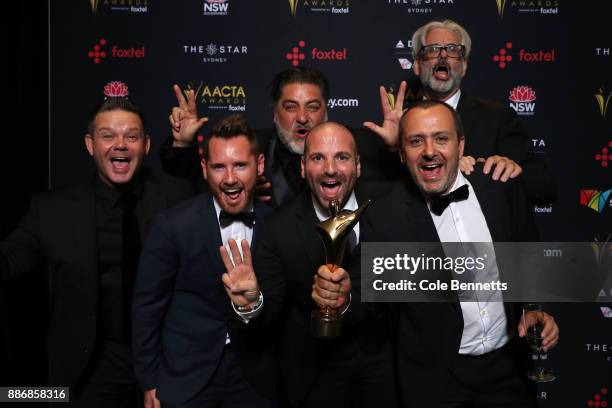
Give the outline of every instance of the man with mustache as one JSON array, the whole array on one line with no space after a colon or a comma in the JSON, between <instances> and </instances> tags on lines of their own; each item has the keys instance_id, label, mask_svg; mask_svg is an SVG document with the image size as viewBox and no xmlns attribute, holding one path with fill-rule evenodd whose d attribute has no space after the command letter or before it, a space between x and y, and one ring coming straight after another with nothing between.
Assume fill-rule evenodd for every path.
<instances>
[{"instance_id":1,"label":"man with mustache","mask_svg":"<svg viewBox=\"0 0 612 408\"><path fill-rule=\"evenodd\" d=\"M265 302L260 315L249 323L251 329L258 328L271 331L278 340L282 393L285 404L292 407L395 407L395 395L389 327L385 315L373 313L366 319L359 321L349 311L344 317L343 335L337 340L316 339L310 331L311 312L318 306L311 300L312 278L326 260L323 245L315 229L314 224L330 217L329 202L337 199L342 209L355 210L367 195L362 189L354 190L362 168L354 139L347 128L335 122L327 122L315 126L307 136L301 163L301 172L311 191L305 191L267 218L264 233L256 252L254 271L248 257L235 269L244 268L250 271L250 291L261 291ZM349 239L349 247L356 245L364 228L359 222L353 229L354 236ZM359 303L358 295L352 296L344 285L342 298ZM340 267L335 272L339 277L346 272ZM225 263L230 274L234 269L232 265ZM350 252L345 258L345 263L350 261ZM344 307L337 310L340 314Z\"/></svg>"},{"instance_id":2,"label":"man with mustache","mask_svg":"<svg viewBox=\"0 0 612 408\"><path fill-rule=\"evenodd\" d=\"M14 231L0 243L0 281L17 278L49 267L50 305L47 344L49 360L49 385L70 387L70 403L57 403L63 407L142 407L142 397L133 373L130 342L130 309L133 283L140 251L141 238L145 236L151 217L157 212L191 196L193 192L189 183L156 173L142 165L149 150L150 138L146 131L142 112L122 94L117 95L106 89L107 98L92 114L84 140L88 153L92 156L96 172L79 183L35 197L28 213Z\"/></svg>"},{"instance_id":3,"label":"man with mustache","mask_svg":"<svg viewBox=\"0 0 612 408\"><path fill-rule=\"evenodd\" d=\"M470 36L462 26L451 20L429 22L416 30L412 38L412 50L414 57L413 71L421 81L420 96L425 99L433 99L443 101L456 109L463 121L466 136L465 155L461 162L461 170L468 175L473 171L476 161L484 162L483 170L485 174L491 173L494 180L506 181L522 173L522 182L531 201L542 204L548 204L556 199L556 183L542 160L535 157L530 146L530 139L524 130L516 115L509 107L473 96L460 89L462 80L467 71L472 42ZM363 124L380 135L389 146L398 146L399 122L402 115L406 83L402 82L395 107L390 105L384 87L380 87L381 101L384 117L383 129L370 121Z\"/></svg>"},{"instance_id":4,"label":"man with mustache","mask_svg":"<svg viewBox=\"0 0 612 408\"><path fill-rule=\"evenodd\" d=\"M537 241L538 236L532 212L519 179L510 180L506 183L494 182L479 171L466 178L458 169L466 139L458 113L451 106L436 100L421 100L408 107L401 121L401 158L414 183L398 183L389 194L379 199L364 218L371 219L373 228L367 230L362 241L381 242L460 242L469 247L471 243ZM463 301L455 291L448 302L410 302L393 304L397 354L397 370L403 407L536 407L535 388L527 382L526 367L529 355L526 341L519 339L526 335L519 304L496 301ZM350 284L354 274L330 278L321 270L313 288L313 298L321 305L343 306L346 301L337 293ZM558 343L559 329L553 318L545 313L542 322L543 350L547 351ZM499 277L498 265L493 260L487 270ZM355 303L348 310L362 306ZM357 262L352 269L361 267Z\"/></svg>"},{"instance_id":5,"label":"man with mustache","mask_svg":"<svg viewBox=\"0 0 612 408\"><path fill-rule=\"evenodd\" d=\"M225 271L223 262L232 262L226 257L223 261L219 254L219 246L230 246L236 261L241 256L235 242L240 242L242 251L250 253L249 246L257 240L267 205L253 200L257 177L263 173L264 161L255 134L249 129L242 115L230 115L219 122L206 140L202 163L203 174L210 190L161 214L155 219L144 247L135 285L133 308L133 343L136 376L145 390L145 408L167 407L197 407L240 406L246 403L254 407L271 407L275 380L269 350L274 345L266 333L256 333L256 349L241 329L264 303L259 289L236 294L231 291L233 280L243 277L239 272L221 277Z\"/></svg>"},{"instance_id":6,"label":"man with mustache","mask_svg":"<svg viewBox=\"0 0 612 408\"><path fill-rule=\"evenodd\" d=\"M308 67L294 67L277 73L272 82L270 96L273 106L274 129L261 130L257 133L266 161L265 175L259 181L258 196L264 200L271 200L274 205L280 205L308 188L300 176L300 159L304 149L305 138L313 127L327 120L327 103L329 95L329 84L327 79L319 70ZM162 165L168 173L200 182L201 176L198 170L198 150L194 140L198 129L206 122L208 118L198 118L194 90L188 90L185 97L178 85L173 85L179 106L173 108L169 118L172 128L172 141L166 141L161 152ZM363 178L370 180L383 180L397 178L401 171L397 156L388 149L382 139L366 130L354 132L359 150L362 154Z\"/></svg>"}]
</instances>

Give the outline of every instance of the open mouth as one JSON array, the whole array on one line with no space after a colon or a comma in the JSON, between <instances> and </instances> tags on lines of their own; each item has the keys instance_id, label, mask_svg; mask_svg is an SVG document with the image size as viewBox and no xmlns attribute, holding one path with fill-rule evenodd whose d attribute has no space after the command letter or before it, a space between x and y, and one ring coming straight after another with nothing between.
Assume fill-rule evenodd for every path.
<instances>
[{"instance_id":1,"label":"open mouth","mask_svg":"<svg viewBox=\"0 0 612 408\"><path fill-rule=\"evenodd\" d=\"M130 158L126 157L112 157L110 160L113 170L113 171L121 173L126 172L129 168Z\"/></svg>"},{"instance_id":2,"label":"open mouth","mask_svg":"<svg viewBox=\"0 0 612 408\"><path fill-rule=\"evenodd\" d=\"M439 163L429 163L420 166L421 172L424 180L435 180L439 178L441 174L443 165Z\"/></svg>"},{"instance_id":3,"label":"open mouth","mask_svg":"<svg viewBox=\"0 0 612 408\"><path fill-rule=\"evenodd\" d=\"M448 79L450 75L450 71L448 66L443 64L437 64L434 68L434 77L439 80L446 80Z\"/></svg>"},{"instance_id":4,"label":"open mouth","mask_svg":"<svg viewBox=\"0 0 612 408\"><path fill-rule=\"evenodd\" d=\"M339 180L328 180L320 183L321 190L325 198L331 199L333 198L337 198L340 192L342 184Z\"/></svg>"},{"instance_id":5,"label":"open mouth","mask_svg":"<svg viewBox=\"0 0 612 408\"><path fill-rule=\"evenodd\" d=\"M311 129L305 128L298 128L295 132L295 133L298 138L305 139L308 134L310 130Z\"/></svg>"},{"instance_id":6,"label":"open mouth","mask_svg":"<svg viewBox=\"0 0 612 408\"><path fill-rule=\"evenodd\" d=\"M243 190L243 188L224 188L226 189L222 189L222 191L227 198L231 201L234 201L239 199L240 195Z\"/></svg>"}]
</instances>

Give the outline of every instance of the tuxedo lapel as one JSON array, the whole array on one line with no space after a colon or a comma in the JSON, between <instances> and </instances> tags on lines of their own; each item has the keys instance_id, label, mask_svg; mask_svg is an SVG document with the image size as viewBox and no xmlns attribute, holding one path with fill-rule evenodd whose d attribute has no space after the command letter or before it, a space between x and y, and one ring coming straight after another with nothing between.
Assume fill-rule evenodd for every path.
<instances>
[{"instance_id":1,"label":"tuxedo lapel","mask_svg":"<svg viewBox=\"0 0 612 408\"><path fill-rule=\"evenodd\" d=\"M207 252L213 264L206 267L218 272L220 276L225 270L219 253L219 249L222 244L222 240L212 195L209 193L203 193L200 197L200 202L196 209L197 221L200 226L198 229L198 237L193 244L196 245L203 245Z\"/></svg>"},{"instance_id":2,"label":"tuxedo lapel","mask_svg":"<svg viewBox=\"0 0 612 408\"><path fill-rule=\"evenodd\" d=\"M316 230L315 225L318 221L313 205L311 196L309 192L305 192L299 197L300 203L296 214L297 234L302 246L307 254L310 261L317 268L320 264L322 259L325 259L325 253L322 242ZM288 234L292 234L289 229Z\"/></svg>"}]
</instances>

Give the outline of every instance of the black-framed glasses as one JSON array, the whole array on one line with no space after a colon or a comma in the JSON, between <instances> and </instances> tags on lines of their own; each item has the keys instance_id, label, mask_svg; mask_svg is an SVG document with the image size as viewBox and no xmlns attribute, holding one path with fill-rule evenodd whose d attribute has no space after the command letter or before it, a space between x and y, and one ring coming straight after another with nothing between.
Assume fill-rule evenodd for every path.
<instances>
[{"instance_id":1,"label":"black-framed glasses","mask_svg":"<svg viewBox=\"0 0 612 408\"><path fill-rule=\"evenodd\" d=\"M441 54L444 49L448 57L455 58L462 58L465 54L465 46L460 44L448 44L444 45L436 44L432 44L430 45L426 45L421 48L418 54L421 58L438 58Z\"/></svg>"}]
</instances>

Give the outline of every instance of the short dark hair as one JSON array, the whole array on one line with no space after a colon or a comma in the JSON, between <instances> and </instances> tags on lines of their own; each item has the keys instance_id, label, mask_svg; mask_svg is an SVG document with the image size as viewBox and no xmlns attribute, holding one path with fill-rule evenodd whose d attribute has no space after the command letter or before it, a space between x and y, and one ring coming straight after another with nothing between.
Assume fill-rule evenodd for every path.
<instances>
[{"instance_id":1,"label":"short dark hair","mask_svg":"<svg viewBox=\"0 0 612 408\"><path fill-rule=\"evenodd\" d=\"M282 93L282 89L287 85L295 83L302 83L316 85L320 90L325 103L327 103L329 96L329 82L323 73L317 69L303 66L293 67L276 74L272 81L271 86L270 98L273 104L276 104L280 98Z\"/></svg>"},{"instance_id":2,"label":"short dark hair","mask_svg":"<svg viewBox=\"0 0 612 408\"><path fill-rule=\"evenodd\" d=\"M228 139L243 135L247 137L251 147L251 152L256 158L261 152L256 135L253 129L249 128L245 117L241 114L233 114L223 118L216 123L212 129L210 135L204 139L203 144L202 158L208 160L209 156L209 147L210 139L215 137L224 139Z\"/></svg>"},{"instance_id":3,"label":"short dark hair","mask_svg":"<svg viewBox=\"0 0 612 408\"><path fill-rule=\"evenodd\" d=\"M408 112L414 109L419 108L425 110L438 106L442 106L446 108L451 114L453 118L454 126L458 138L461 138L463 135L463 125L460 117L456 110L446 103L445 102L433 99L426 99L414 101L409 104L408 105L403 114L400 121L400 131L403 131L403 127L404 119Z\"/></svg>"},{"instance_id":4,"label":"short dark hair","mask_svg":"<svg viewBox=\"0 0 612 408\"><path fill-rule=\"evenodd\" d=\"M146 130L145 119L140 109L133 103L125 97L108 97L92 111L89 118L88 125L88 133L93 136L95 131L95 120L98 115L105 112L120 110L136 114L139 118L142 124L144 133L147 134Z\"/></svg>"}]
</instances>

